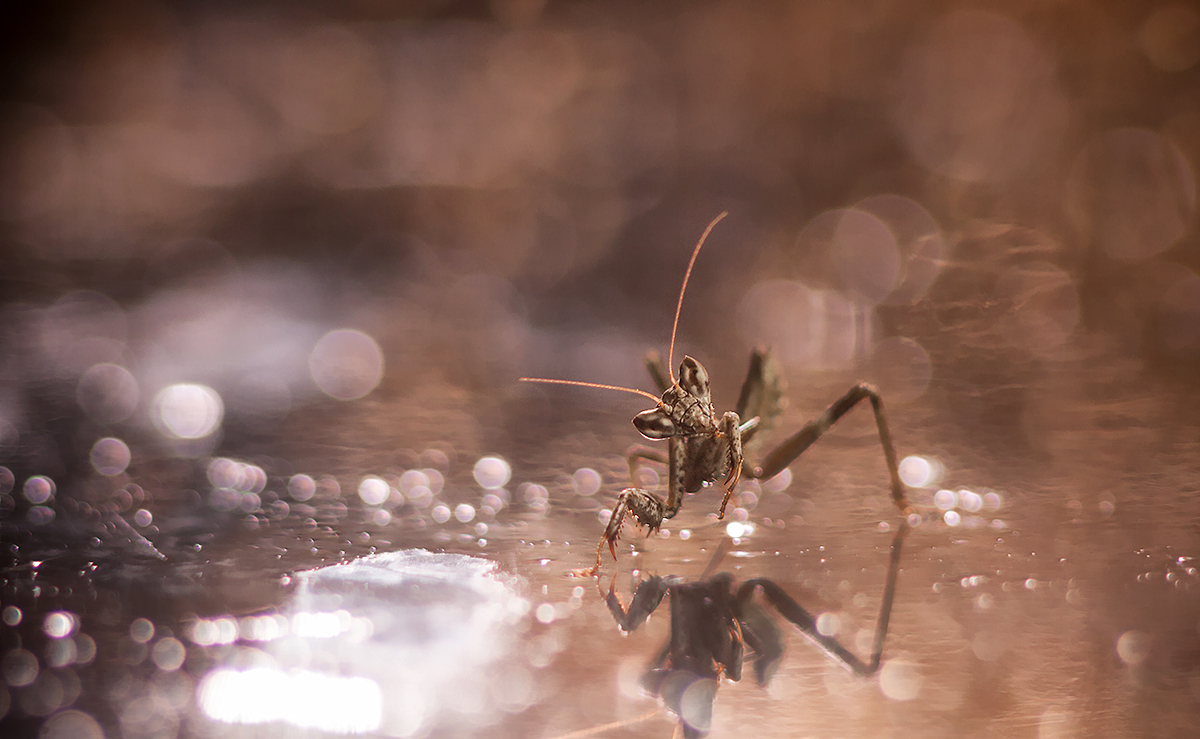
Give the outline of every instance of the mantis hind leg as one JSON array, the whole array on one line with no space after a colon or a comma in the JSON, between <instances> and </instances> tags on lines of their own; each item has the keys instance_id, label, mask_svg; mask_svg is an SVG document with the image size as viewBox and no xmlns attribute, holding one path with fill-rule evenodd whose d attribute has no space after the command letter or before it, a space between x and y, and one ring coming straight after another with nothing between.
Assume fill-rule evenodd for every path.
<instances>
[{"instance_id":1,"label":"mantis hind leg","mask_svg":"<svg viewBox=\"0 0 1200 739\"><path fill-rule=\"evenodd\" d=\"M761 466L753 471L753 478L768 479L775 476L796 459L850 410L862 400L869 400L872 407L891 482L892 496L897 508L907 515L915 511L906 497L905 487L899 475L897 458L883 408L883 403L877 388L867 383L860 383L851 388L848 392L829 406L820 416L804 425L801 429L768 453Z\"/></svg>"},{"instance_id":2,"label":"mantis hind leg","mask_svg":"<svg viewBox=\"0 0 1200 739\"><path fill-rule=\"evenodd\" d=\"M636 473L641 461L648 461L660 463L666 465L669 461L668 454L660 449L640 444L636 444L629 447L626 452L626 456L629 467L630 479L635 485L638 481Z\"/></svg>"},{"instance_id":3,"label":"mantis hind leg","mask_svg":"<svg viewBox=\"0 0 1200 739\"><path fill-rule=\"evenodd\" d=\"M786 404L784 393L785 386L781 370L767 349L757 348L751 352L747 373L742 385L735 411L741 419L759 418L758 426L742 433L742 442L746 447L752 449L756 447L755 439L758 434L766 435L776 424ZM748 477L751 470L747 469Z\"/></svg>"}]
</instances>

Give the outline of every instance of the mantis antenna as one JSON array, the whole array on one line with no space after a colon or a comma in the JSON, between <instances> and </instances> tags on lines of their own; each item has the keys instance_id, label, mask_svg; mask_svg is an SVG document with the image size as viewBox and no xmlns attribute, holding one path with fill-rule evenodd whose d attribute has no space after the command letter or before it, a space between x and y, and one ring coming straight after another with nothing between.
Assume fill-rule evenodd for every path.
<instances>
[{"instance_id":1,"label":"mantis antenna","mask_svg":"<svg viewBox=\"0 0 1200 739\"><path fill-rule=\"evenodd\" d=\"M677 302L669 346L667 366L673 385L676 381L674 370L673 354L679 318L681 313L683 299L696 260L701 249L710 233L719 222L728 215L728 211L723 211L708 224L694 249L687 267ZM656 396L638 389L590 382L544 378L522 377L518 381L526 382L567 385L619 391L633 393L647 397L657 404L661 400Z\"/></svg>"},{"instance_id":2,"label":"mantis antenna","mask_svg":"<svg viewBox=\"0 0 1200 739\"><path fill-rule=\"evenodd\" d=\"M543 378L521 377L518 381L525 382L567 385L595 388L627 392L644 396L652 400L657 404L660 399L650 393L637 389L591 382Z\"/></svg>"},{"instance_id":3,"label":"mantis antenna","mask_svg":"<svg viewBox=\"0 0 1200 739\"><path fill-rule=\"evenodd\" d=\"M701 249L710 233L719 222L728 215L728 211L723 211L710 222L702 234L694 249L687 267L679 295L671 335L668 354L667 368L673 384L677 381L674 372L673 353L678 323L681 312L682 304L690 276L694 265Z\"/></svg>"}]
</instances>

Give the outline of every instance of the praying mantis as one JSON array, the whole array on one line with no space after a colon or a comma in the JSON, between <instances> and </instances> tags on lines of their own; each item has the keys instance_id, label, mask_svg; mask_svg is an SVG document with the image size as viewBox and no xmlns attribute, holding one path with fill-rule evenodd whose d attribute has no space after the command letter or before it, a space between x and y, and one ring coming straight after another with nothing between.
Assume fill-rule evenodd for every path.
<instances>
[{"instance_id":1,"label":"praying mantis","mask_svg":"<svg viewBox=\"0 0 1200 739\"><path fill-rule=\"evenodd\" d=\"M698 491L705 484L719 481L726 490L717 515L720 520L740 478L770 479L791 464L845 414L863 400L870 400L888 470L893 502L906 517L914 513L899 473L898 462L878 389L869 383L857 383L819 415L766 454L760 466L749 464L742 449L761 428L771 425L781 409L779 375L765 349L754 351L736 409L718 415L712 402L708 372L698 360L684 355L676 375L672 370L676 336L686 289L698 256L711 231L728 213L722 212L708 224L693 250L679 292L665 367L657 355L647 357L647 366L661 393L661 397L639 389L574 380L522 377L519 381L606 389L643 395L656 404L632 418L634 426L645 439L667 442L665 455L659 447L635 446L628 453L632 473L640 459L664 463L668 469L667 496L665 500L641 488L629 487L620 492L597 549L595 566L575 572L581 576L599 576L605 544L616 560L616 545L624 520L630 516L652 533L679 512L686 494Z\"/></svg>"}]
</instances>

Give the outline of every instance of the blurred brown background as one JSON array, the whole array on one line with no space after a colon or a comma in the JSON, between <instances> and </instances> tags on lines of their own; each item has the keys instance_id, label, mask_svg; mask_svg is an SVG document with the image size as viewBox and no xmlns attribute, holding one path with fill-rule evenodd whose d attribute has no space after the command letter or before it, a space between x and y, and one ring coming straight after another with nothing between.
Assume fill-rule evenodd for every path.
<instances>
[{"instance_id":1,"label":"blurred brown background","mask_svg":"<svg viewBox=\"0 0 1200 739\"><path fill-rule=\"evenodd\" d=\"M1200 260L1195 223L1200 121L1197 9L1188 3L912 4L888 3L563 3L516 0L485 3L50 3L7 10L1 187L6 366L3 416L7 435L42 424L20 388L56 377L71 382L97 359L131 366L144 400L170 381L205 381L224 397L230 416L283 415L312 390L304 363L315 336L336 325L353 326L382 343L388 382L411 389L430 381L505 393L522 373L639 383L631 353L663 342L686 250L716 211L732 211L702 258L682 320L681 341L697 338L736 376L744 347L769 342L796 372L895 363L876 343L888 336L911 342L885 345L936 386L975 380L957 375L965 362L984 372L991 393L1015 364L1044 370L1081 345L1181 382L1170 391L1190 397L1200 355ZM73 332L110 341L73 357ZM41 312L53 305L69 328L48 329ZM79 328L79 311L107 326ZM270 385L266 412L250 401Z\"/></svg>"}]
</instances>

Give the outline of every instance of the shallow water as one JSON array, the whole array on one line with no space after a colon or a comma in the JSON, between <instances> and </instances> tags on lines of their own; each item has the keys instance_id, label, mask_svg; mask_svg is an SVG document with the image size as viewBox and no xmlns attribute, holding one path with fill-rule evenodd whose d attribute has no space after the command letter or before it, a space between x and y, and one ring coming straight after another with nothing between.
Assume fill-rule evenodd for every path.
<instances>
[{"instance_id":1,"label":"shallow water","mask_svg":"<svg viewBox=\"0 0 1200 739\"><path fill-rule=\"evenodd\" d=\"M885 472L867 412L856 413L793 465L792 479L747 484L726 521L716 522L717 490L693 495L667 529L647 540L627 530L615 562L605 553L599 581L569 576L592 561L605 507L626 472L620 456L588 454L591 444L617 450L634 435L619 422L544 444L502 450L514 467L444 443L411 455L412 467L363 465L360 478L377 473L387 484L389 501L366 505L338 452L339 423L357 416L337 408L310 414L323 422L324 452L292 457L318 479L332 468L343 492L335 494L327 479L304 504L287 493L292 478L269 468L287 458L257 457L265 473L260 516L212 510L220 488L196 491L191 509L166 495L146 503L159 526L155 557L113 534L80 553L68 530L59 551L19 521L4 582L8 723L24 731L43 723L43 736L81 735L72 720L121 736L290 736L303 729L402 736L493 736L668 735L673 721L636 683L666 636L667 619L660 615L632 635L621 635L601 596L612 583L627 601L640 572L698 577L723 539L732 544L718 567L739 577L771 577L813 612L837 615L837 636L860 655L869 648L891 535L901 520L886 497ZM987 455L988 469L972 468L956 456L958 429L918 404L899 404L890 414L902 453L935 461L939 480L912 493L926 518L903 543L897 595L880 674L855 679L787 628L785 659L768 687L724 681L715 700L712 735L729 737L751 724L763 736L899 735L1090 736L1187 736L1200 706L1200 576L1197 572L1191 445L1179 444L1175 454L1138 447L1134 432L1042 430L1042 455ZM1168 403L1143 393L1128 424L1147 438ZM466 555L479 565L456 571L451 555L405 555L415 548ZM535 392L509 401L519 416L544 403ZM386 578L356 576L340 562L380 567ZM365 461L389 445L380 438L356 449ZM314 599L314 583L336 583ZM36 561L22 556L41 541Z\"/></svg>"}]
</instances>

